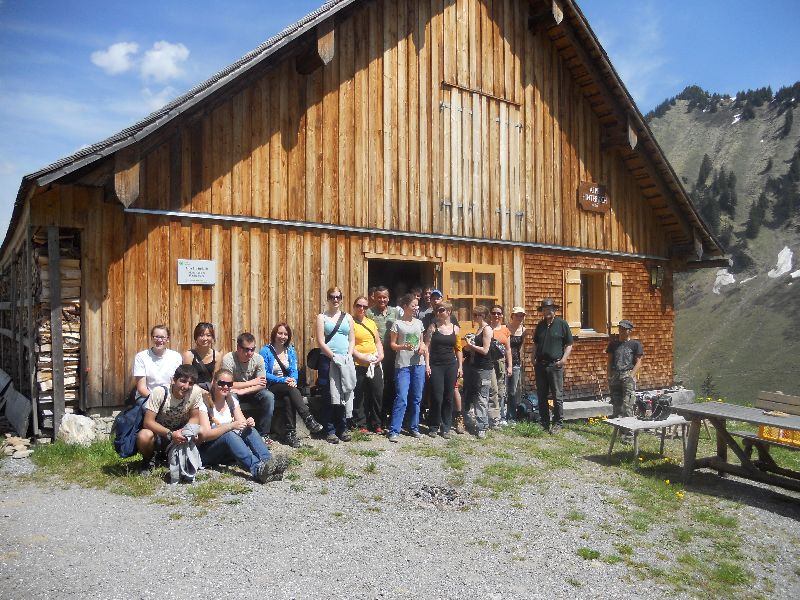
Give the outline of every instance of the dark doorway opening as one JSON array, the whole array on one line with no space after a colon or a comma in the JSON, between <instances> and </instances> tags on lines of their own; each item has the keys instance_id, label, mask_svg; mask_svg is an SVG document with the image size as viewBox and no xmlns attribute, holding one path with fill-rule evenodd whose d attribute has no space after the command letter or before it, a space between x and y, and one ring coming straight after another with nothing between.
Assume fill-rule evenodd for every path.
<instances>
[{"instance_id":1,"label":"dark doorway opening","mask_svg":"<svg viewBox=\"0 0 800 600\"><path fill-rule=\"evenodd\" d=\"M388 288L390 293L390 305L396 305L400 297L415 287L423 288L427 285L434 285L434 263L429 262L371 259L368 262L368 287L384 286Z\"/></svg>"}]
</instances>

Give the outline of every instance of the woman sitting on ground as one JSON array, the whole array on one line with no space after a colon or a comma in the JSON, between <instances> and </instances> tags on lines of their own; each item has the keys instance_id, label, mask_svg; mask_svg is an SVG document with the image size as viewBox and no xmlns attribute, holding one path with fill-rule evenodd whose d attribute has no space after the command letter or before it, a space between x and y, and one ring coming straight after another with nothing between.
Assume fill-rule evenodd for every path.
<instances>
[{"instance_id":1,"label":"woman sitting on ground","mask_svg":"<svg viewBox=\"0 0 800 600\"><path fill-rule=\"evenodd\" d=\"M283 473L288 465L288 460L283 456L272 457L268 448L255 428L253 417L245 419L238 401L232 393L234 374L226 369L220 369L213 376L210 392L204 395L204 400L200 405L200 441L199 450L202 461L205 466L225 464L235 461L252 475L254 479L262 483L282 479Z\"/></svg>"},{"instance_id":2,"label":"woman sitting on ground","mask_svg":"<svg viewBox=\"0 0 800 600\"><path fill-rule=\"evenodd\" d=\"M296 417L298 412L309 431L313 434L321 433L323 426L316 421L311 414L307 405L297 386L298 373L296 351L291 343L292 331L287 323L279 323L272 330L270 336L270 344L260 348L260 355L264 358L267 383L268 390L274 394L276 405L284 406L284 443L295 448L301 446L296 434Z\"/></svg>"},{"instance_id":3,"label":"woman sitting on ground","mask_svg":"<svg viewBox=\"0 0 800 600\"><path fill-rule=\"evenodd\" d=\"M183 364L193 365L198 373L197 385L206 391L210 390L214 372L219 368L219 364L222 355L217 355L214 348L215 338L215 332L213 324L206 322L199 322L194 329L193 336L195 343L194 347L182 354Z\"/></svg>"}]
</instances>

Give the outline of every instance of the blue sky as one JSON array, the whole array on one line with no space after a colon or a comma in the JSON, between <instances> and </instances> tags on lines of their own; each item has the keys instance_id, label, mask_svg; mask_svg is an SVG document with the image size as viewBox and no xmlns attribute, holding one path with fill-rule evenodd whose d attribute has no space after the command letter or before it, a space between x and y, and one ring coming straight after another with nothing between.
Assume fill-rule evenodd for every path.
<instances>
[{"instance_id":1,"label":"blue sky","mask_svg":"<svg viewBox=\"0 0 800 600\"><path fill-rule=\"evenodd\" d=\"M225 3L200 0L190 2L171 0L129 2L86 0L0 0L0 235L4 236L21 177L121 130L247 53L276 32L322 4L322 0L229 0ZM759 2L740 0L579 0L579 4L643 113L691 83L724 94L772 84L773 90L800 80L799 2L792 0L766 0Z\"/></svg>"}]
</instances>

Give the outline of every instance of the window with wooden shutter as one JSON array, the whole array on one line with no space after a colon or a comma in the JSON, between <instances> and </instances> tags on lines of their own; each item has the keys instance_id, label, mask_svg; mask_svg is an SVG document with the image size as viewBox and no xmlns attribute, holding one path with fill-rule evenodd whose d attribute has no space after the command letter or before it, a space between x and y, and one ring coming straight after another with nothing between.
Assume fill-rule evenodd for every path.
<instances>
[{"instance_id":1,"label":"window with wooden shutter","mask_svg":"<svg viewBox=\"0 0 800 600\"><path fill-rule=\"evenodd\" d=\"M442 290L445 298L453 304L453 312L461 323L472 322L472 311L475 305L483 304L490 308L494 304L500 304L501 288L501 266L461 263L443 263L443 286Z\"/></svg>"},{"instance_id":2,"label":"window with wooden shutter","mask_svg":"<svg viewBox=\"0 0 800 600\"><path fill-rule=\"evenodd\" d=\"M575 336L607 335L618 332L618 325L622 317L622 274L617 272L570 269L564 271L564 317Z\"/></svg>"},{"instance_id":3,"label":"window with wooden shutter","mask_svg":"<svg viewBox=\"0 0 800 600\"><path fill-rule=\"evenodd\" d=\"M578 334L581 328L581 274L580 270L565 270L565 290L564 294L565 304L563 308L564 319L566 320L574 335Z\"/></svg>"}]
</instances>

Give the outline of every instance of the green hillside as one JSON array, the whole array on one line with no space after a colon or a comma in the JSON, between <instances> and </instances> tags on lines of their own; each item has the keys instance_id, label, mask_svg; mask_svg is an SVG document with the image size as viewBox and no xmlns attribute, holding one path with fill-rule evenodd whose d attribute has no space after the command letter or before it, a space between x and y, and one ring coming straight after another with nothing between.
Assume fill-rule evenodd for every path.
<instances>
[{"instance_id":1,"label":"green hillside","mask_svg":"<svg viewBox=\"0 0 800 600\"><path fill-rule=\"evenodd\" d=\"M776 267L779 252L787 246L793 253L791 272L800 268L800 125L793 121L800 98L800 83L774 94L769 89L737 94L738 99L709 94L693 86L648 115L655 136L710 226L715 230L733 260L729 272L736 282L713 291L718 269L710 269L679 275L676 284L676 321L675 364L678 379L699 392L709 374L717 394L732 401L750 402L761 389L800 394L800 277L793 279L789 272L773 279L766 274Z\"/></svg>"}]
</instances>

